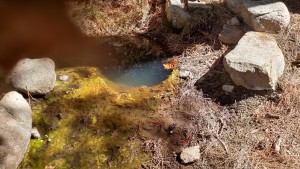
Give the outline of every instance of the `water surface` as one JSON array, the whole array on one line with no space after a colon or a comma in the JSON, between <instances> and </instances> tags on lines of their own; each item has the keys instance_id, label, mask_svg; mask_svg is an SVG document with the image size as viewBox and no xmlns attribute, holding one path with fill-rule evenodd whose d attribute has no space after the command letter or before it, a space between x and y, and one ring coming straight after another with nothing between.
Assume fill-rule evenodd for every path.
<instances>
[{"instance_id":1,"label":"water surface","mask_svg":"<svg viewBox=\"0 0 300 169\"><path fill-rule=\"evenodd\" d=\"M158 84L167 79L171 72L171 70L167 70L165 69L161 60L155 60L153 61L152 61L141 63L134 64L134 65L128 68L124 68L121 66L115 66L105 67L103 70L103 74L110 80L116 83L124 84L125 85L135 87L144 85L149 86L153 86Z\"/></svg>"}]
</instances>

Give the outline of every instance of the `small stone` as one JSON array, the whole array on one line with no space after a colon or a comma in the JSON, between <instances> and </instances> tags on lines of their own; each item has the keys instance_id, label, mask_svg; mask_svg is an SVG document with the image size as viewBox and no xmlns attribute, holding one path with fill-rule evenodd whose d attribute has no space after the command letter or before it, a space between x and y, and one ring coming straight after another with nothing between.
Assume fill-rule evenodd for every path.
<instances>
[{"instance_id":1,"label":"small stone","mask_svg":"<svg viewBox=\"0 0 300 169\"><path fill-rule=\"evenodd\" d=\"M195 146L186 148L181 152L180 157L180 158L184 164L186 164L194 162L200 159L200 146L199 145Z\"/></svg>"},{"instance_id":2,"label":"small stone","mask_svg":"<svg viewBox=\"0 0 300 169\"><path fill-rule=\"evenodd\" d=\"M172 26L173 27L177 29L181 29L183 28L190 23L191 16L184 8L184 6L181 0L167 0L166 2L165 13L166 11L166 16L169 22L171 22Z\"/></svg>"},{"instance_id":3,"label":"small stone","mask_svg":"<svg viewBox=\"0 0 300 169\"><path fill-rule=\"evenodd\" d=\"M230 25L235 26L239 26L240 24L240 23L237 17L233 17L231 20L227 21L227 24Z\"/></svg>"},{"instance_id":4,"label":"small stone","mask_svg":"<svg viewBox=\"0 0 300 169\"><path fill-rule=\"evenodd\" d=\"M65 75L60 75L59 74L58 79L62 81L67 81L69 78L69 76Z\"/></svg>"},{"instance_id":5,"label":"small stone","mask_svg":"<svg viewBox=\"0 0 300 169\"><path fill-rule=\"evenodd\" d=\"M179 77L183 79L192 79L193 77L192 73L190 71L184 70L180 70L179 73Z\"/></svg>"},{"instance_id":6,"label":"small stone","mask_svg":"<svg viewBox=\"0 0 300 169\"><path fill-rule=\"evenodd\" d=\"M31 131L31 138L36 139L40 139L41 137L41 136L37 128L35 127L33 127Z\"/></svg>"},{"instance_id":7,"label":"small stone","mask_svg":"<svg viewBox=\"0 0 300 169\"><path fill-rule=\"evenodd\" d=\"M278 138L276 141L273 145L274 150L278 153L279 153L281 149L282 139L283 138L279 137Z\"/></svg>"},{"instance_id":8,"label":"small stone","mask_svg":"<svg viewBox=\"0 0 300 169\"><path fill-rule=\"evenodd\" d=\"M233 91L234 87L235 86L227 85L223 85L222 88L223 91L230 93Z\"/></svg>"},{"instance_id":9,"label":"small stone","mask_svg":"<svg viewBox=\"0 0 300 169\"><path fill-rule=\"evenodd\" d=\"M223 28L220 34L219 35L219 40L226 44L234 44L238 43L238 42L244 34L244 31L238 26L231 25L225 24L223 27Z\"/></svg>"}]
</instances>

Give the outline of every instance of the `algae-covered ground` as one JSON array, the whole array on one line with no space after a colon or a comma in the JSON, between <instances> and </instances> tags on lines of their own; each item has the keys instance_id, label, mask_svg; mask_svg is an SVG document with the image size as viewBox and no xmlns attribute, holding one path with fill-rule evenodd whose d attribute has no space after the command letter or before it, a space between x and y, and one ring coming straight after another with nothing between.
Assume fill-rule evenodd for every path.
<instances>
[{"instance_id":1,"label":"algae-covered ground","mask_svg":"<svg viewBox=\"0 0 300 169\"><path fill-rule=\"evenodd\" d=\"M145 162L150 159L141 149L143 135L148 135L145 132L141 133L140 128L157 122L163 116L157 113L158 106L161 98L168 97L173 94L173 84L176 83L176 70L171 74L168 79L156 86L150 87L144 86L133 88L115 84L105 78L97 68L89 67L77 67L58 70L57 74L69 75L69 79L66 81L57 80L54 90L43 98L32 101L33 119L33 125L39 129L42 139L32 139L29 146L28 152L25 157L19 168L31 168L40 169L51 166L57 169L70 168L138 168Z\"/></svg>"}]
</instances>

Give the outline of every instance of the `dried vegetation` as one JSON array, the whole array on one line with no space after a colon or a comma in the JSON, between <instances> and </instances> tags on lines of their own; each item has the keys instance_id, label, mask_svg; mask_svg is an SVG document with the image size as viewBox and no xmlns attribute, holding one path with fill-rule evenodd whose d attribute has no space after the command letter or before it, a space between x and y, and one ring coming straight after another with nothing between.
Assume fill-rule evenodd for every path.
<instances>
[{"instance_id":1,"label":"dried vegetation","mask_svg":"<svg viewBox=\"0 0 300 169\"><path fill-rule=\"evenodd\" d=\"M71 1L70 5L72 8L71 15L74 20L80 27L82 31L88 35L95 36L106 36L127 35L131 34L141 23L142 19L145 14L145 5L148 5L144 1L134 0L125 0L127 1L119 0L115 0L111 1L101 0L100 1L94 0L84 0L80 1Z\"/></svg>"},{"instance_id":2,"label":"dried vegetation","mask_svg":"<svg viewBox=\"0 0 300 169\"><path fill-rule=\"evenodd\" d=\"M145 33L154 37L159 37L168 46L168 50L177 55L179 71L186 71L191 74L177 86L177 96L165 102L171 102L171 106L162 110L169 122L177 124L176 132L164 141L164 146L168 149L169 157L179 152L184 147L199 144L201 148L201 159L189 167L198 168L299 168L299 123L300 95L299 76L299 60L300 44L299 33L300 29L299 22L299 2L293 1L286 1L291 13L291 23L288 29L278 35L274 35L285 56L286 64L286 71L280 81L278 89L274 92L268 91L256 92L236 87L232 93L225 93L221 88L223 84L234 85L223 68L222 57L234 47L221 44L218 40L218 35L224 23L233 16L226 8L222 1L209 1L214 9L203 12L202 17L180 33L168 30L162 36L155 30ZM187 168L189 166L180 165L174 157L171 161L173 168Z\"/></svg>"}]
</instances>

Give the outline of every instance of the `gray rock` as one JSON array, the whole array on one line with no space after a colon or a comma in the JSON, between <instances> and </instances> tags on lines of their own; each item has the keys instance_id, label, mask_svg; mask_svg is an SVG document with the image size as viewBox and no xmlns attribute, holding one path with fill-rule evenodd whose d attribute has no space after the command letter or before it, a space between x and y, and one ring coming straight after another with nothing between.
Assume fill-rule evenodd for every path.
<instances>
[{"instance_id":1,"label":"gray rock","mask_svg":"<svg viewBox=\"0 0 300 169\"><path fill-rule=\"evenodd\" d=\"M290 21L290 15L288 10L285 4L281 2L279 2L275 0L255 0L257 1L249 0L226 0L227 6L234 12L241 17L242 17L244 22L249 25L252 29L256 31L277 33L284 29L289 25Z\"/></svg>"},{"instance_id":2,"label":"gray rock","mask_svg":"<svg viewBox=\"0 0 300 169\"><path fill-rule=\"evenodd\" d=\"M184 8L184 7L183 3L179 0L167 0L165 10L168 21L171 22L172 26L173 27L178 29L182 29L183 28L190 23L191 16Z\"/></svg>"},{"instance_id":3,"label":"gray rock","mask_svg":"<svg viewBox=\"0 0 300 169\"><path fill-rule=\"evenodd\" d=\"M26 152L30 139L31 135L32 121L32 114L31 109L29 105L25 99L18 93L13 91L8 93L1 99L0 104L0 124L1 122L0 129L0 169L15 169L20 163Z\"/></svg>"},{"instance_id":4,"label":"gray rock","mask_svg":"<svg viewBox=\"0 0 300 169\"><path fill-rule=\"evenodd\" d=\"M240 22L237 17L233 17L231 20L227 21L227 24L230 25L235 26L239 26L240 24Z\"/></svg>"},{"instance_id":5,"label":"gray rock","mask_svg":"<svg viewBox=\"0 0 300 169\"><path fill-rule=\"evenodd\" d=\"M56 79L55 68L54 62L50 59L48 58L34 59L30 59L26 58L21 60L20 60L14 68L11 75L11 80L14 87L19 90L26 93L27 91L31 93L32 94L45 94L51 91L54 87Z\"/></svg>"},{"instance_id":6,"label":"gray rock","mask_svg":"<svg viewBox=\"0 0 300 169\"><path fill-rule=\"evenodd\" d=\"M200 146L198 145L196 146L190 147L183 149L183 150L180 155L180 158L184 164L186 164L194 162L200 159Z\"/></svg>"},{"instance_id":7,"label":"gray rock","mask_svg":"<svg viewBox=\"0 0 300 169\"><path fill-rule=\"evenodd\" d=\"M266 33L252 32L248 32L243 36L234 49L227 54L224 58L224 66L226 70L229 74L233 81L237 84L249 89L258 90L275 89L279 78L283 73L285 65L284 57L282 52L278 46L276 41L271 35Z\"/></svg>"},{"instance_id":8,"label":"gray rock","mask_svg":"<svg viewBox=\"0 0 300 169\"><path fill-rule=\"evenodd\" d=\"M41 136L37 128L35 127L34 126L31 130L31 138L36 139L40 139L41 137Z\"/></svg>"},{"instance_id":9,"label":"gray rock","mask_svg":"<svg viewBox=\"0 0 300 169\"><path fill-rule=\"evenodd\" d=\"M241 38L244 34L244 31L238 26L231 25L225 24L222 31L219 35L219 40L224 43L227 44L236 44Z\"/></svg>"},{"instance_id":10,"label":"gray rock","mask_svg":"<svg viewBox=\"0 0 300 169\"><path fill-rule=\"evenodd\" d=\"M240 13L240 9L242 5L243 1L244 0L225 0L226 4L229 9L235 13L239 14Z\"/></svg>"},{"instance_id":11,"label":"gray rock","mask_svg":"<svg viewBox=\"0 0 300 169\"><path fill-rule=\"evenodd\" d=\"M230 93L233 91L234 87L235 86L227 85L223 85L222 88L223 91Z\"/></svg>"},{"instance_id":12,"label":"gray rock","mask_svg":"<svg viewBox=\"0 0 300 169\"><path fill-rule=\"evenodd\" d=\"M183 79L192 79L193 77L193 76L192 72L191 72L187 70L180 70L179 73L179 77Z\"/></svg>"}]
</instances>

